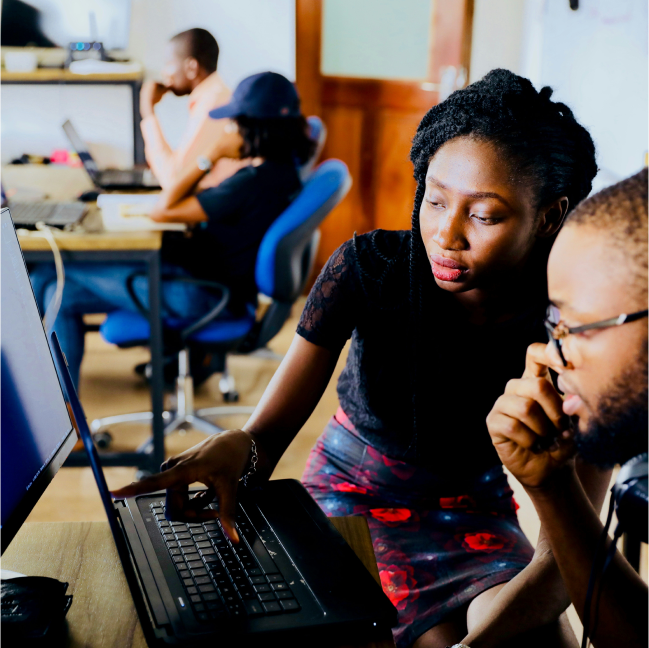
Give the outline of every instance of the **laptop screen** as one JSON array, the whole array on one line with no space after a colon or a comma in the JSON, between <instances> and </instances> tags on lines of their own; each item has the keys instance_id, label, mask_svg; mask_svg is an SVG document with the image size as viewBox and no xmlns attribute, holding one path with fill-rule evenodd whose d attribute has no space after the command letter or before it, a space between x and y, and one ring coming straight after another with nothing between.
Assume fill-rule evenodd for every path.
<instances>
[{"instance_id":1,"label":"laptop screen","mask_svg":"<svg viewBox=\"0 0 649 648\"><path fill-rule=\"evenodd\" d=\"M96 177L99 170L96 163L90 154L87 146L69 120L66 120L62 126L65 133L73 148L78 155L85 169L93 181L96 180Z\"/></svg>"},{"instance_id":2,"label":"laptop screen","mask_svg":"<svg viewBox=\"0 0 649 648\"><path fill-rule=\"evenodd\" d=\"M68 412L12 221L8 209L4 209L0 215L1 275L1 306L0 323L2 334L0 345L1 370L1 500L2 552L6 548L71 450L77 438Z\"/></svg>"}]
</instances>

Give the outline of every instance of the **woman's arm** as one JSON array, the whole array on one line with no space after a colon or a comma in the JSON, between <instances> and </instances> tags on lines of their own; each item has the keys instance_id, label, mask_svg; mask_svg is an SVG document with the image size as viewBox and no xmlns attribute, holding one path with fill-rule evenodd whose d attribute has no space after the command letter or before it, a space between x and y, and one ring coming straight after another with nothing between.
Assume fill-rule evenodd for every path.
<instances>
[{"instance_id":1,"label":"woman's arm","mask_svg":"<svg viewBox=\"0 0 649 648\"><path fill-rule=\"evenodd\" d=\"M195 161L184 168L170 187L162 191L159 198L150 215L152 219L158 222L179 222L193 224L207 221L207 217L197 199L191 195L200 181L204 177L208 170L200 169ZM226 129L222 136L216 142L206 146L200 156L209 160L213 164L223 157L229 157L238 158L243 141L237 130Z\"/></svg>"},{"instance_id":2,"label":"woman's arm","mask_svg":"<svg viewBox=\"0 0 649 648\"><path fill-rule=\"evenodd\" d=\"M259 458L257 471L261 479L268 479L282 454L307 420L320 399L332 375L340 352L334 352L311 343L296 334L289 350L244 429L229 431L222 434L208 437L205 441L166 462L163 466L163 472L113 491L115 497L127 497L167 488L167 507L174 518L197 521L218 515L228 535L237 542L238 538L234 525L237 486L248 465L251 451L251 440L256 441ZM188 497L188 485L198 481L208 487L210 501L216 494L220 504L219 515L210 510L200 510L208 502L201 498L193 506Z\"/></svg>"},{"instance_id":3,"label":"woman's arm","mask_svg":"<svg viewBox=\"0 0 649 648\"><path fill-rule=\"evenodd\" d=\"M571 603L570 597L567 591L555 559L543 525L542 524L533 560L523 571L503 587L491 603L487 615L471 627L463 642L474 648L488 648L497 646L508 639L519 636L526 632L556 621ZM577 465L577 473L594 509L601 511L611 476L611 471L601 471L578 460Z\"/></svg>"}]
</instances>

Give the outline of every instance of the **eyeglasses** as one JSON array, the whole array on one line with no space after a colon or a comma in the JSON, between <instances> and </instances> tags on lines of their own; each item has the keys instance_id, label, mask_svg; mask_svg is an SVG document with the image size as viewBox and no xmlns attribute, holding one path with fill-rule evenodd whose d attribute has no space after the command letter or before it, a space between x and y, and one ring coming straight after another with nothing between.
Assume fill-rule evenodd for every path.
<instances>
[{"instance_id":1,"label":"eyeglasses","mask_svg":"<svg viewBox=\"0 0 649 648\"><path fill-rule=\"evenodd\" d=\"M649 313L648 309L629 314L622 314L616 317L597 322L576 327L569 327L559 319L559 309L553 305L549 305L547 312L547 318L543 321L549 336L564 366L568 365L562 350L563 341L568 335L581 333L589 330L606 328L618 326L646 317Z\"/></svg>"}]
</instances>

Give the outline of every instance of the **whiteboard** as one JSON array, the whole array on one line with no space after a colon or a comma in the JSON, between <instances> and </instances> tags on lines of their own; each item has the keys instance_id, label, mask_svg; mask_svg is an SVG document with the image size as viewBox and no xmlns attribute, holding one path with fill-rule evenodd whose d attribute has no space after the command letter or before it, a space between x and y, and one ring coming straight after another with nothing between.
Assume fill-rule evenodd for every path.
<instances>
[{"instance_id":1,"label":"whiteboard","mask_svg":"<svg viewBox=\"0 0 649 648\"><path fill-rule=\"evenodd\" d=\"M571 11L568 0L528 0L533 10L527 23L527 53L528 69L521 72L531 77L537 87L548 85L555 90L553 99L566 103L573 111L578 121L588 128L595 142L600 170L593 190L597 190L642 169L648 148L648 4L646 0L580 0L578 11ZM534 65L534 53L528 49L536 47L541 46Z\"/></svg>"}]
</instances>

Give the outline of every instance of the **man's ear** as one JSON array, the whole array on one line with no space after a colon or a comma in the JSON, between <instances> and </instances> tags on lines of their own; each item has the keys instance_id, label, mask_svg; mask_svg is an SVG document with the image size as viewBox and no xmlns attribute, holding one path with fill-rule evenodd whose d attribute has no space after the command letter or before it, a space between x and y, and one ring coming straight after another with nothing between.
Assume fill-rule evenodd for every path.
<instances>
[{"instance_id":1,"label":"man's ear","mask_svg":"<svg viewBox=\"0 0 649 648\"><path fill-rule=\"evenodd\" d=\"M556 234L561 227L565 218L568 209L569 201L565 196L558 199L549 205L547 205L539 210L539 215L536 236L542 238L547 238Z\"/></svg>"},{"instance_id":2,"label":"man's ear","mask_svg":"<svg viewBox=\"0 0 649 648\"><path fill-rule=\"evenodd\" d=\"M184 62L185 73L187 80L193 81L197 77L199 69L199 65L197 60L192 57L187 57Z\"/></svg>"}]
</instances>

